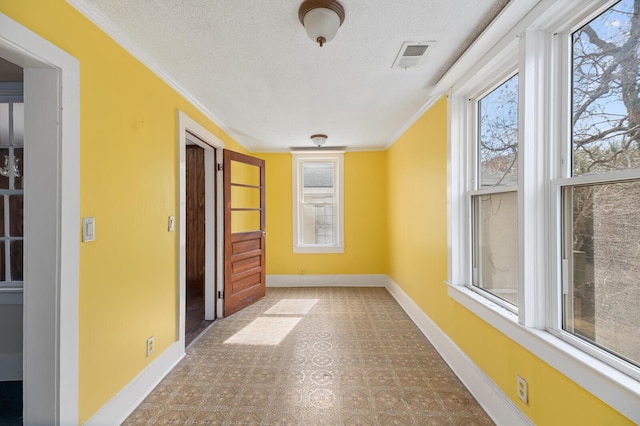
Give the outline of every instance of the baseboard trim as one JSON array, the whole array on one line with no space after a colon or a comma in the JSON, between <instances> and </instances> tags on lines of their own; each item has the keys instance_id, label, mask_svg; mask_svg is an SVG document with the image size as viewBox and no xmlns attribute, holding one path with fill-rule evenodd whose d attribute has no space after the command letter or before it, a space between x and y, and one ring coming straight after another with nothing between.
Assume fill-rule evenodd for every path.
<instances>
[{"instance_id":1,"label":"baseboard trim","mask_svg":"<svg viewBox=\"0 0 640 426\"><path fill-rule=\"evenodd\" d=\"M157 385L175 366L185 355L184 346L184 342L177 341L161 354L106 404L87 421L84 425L95 426L122 424L127 417L141 404L144 399Z\"/></svg>"},{"instance_id":2,"label":"baseboard trim","mask_svg":"<svg viewBox=\"0 0 640 426\"><path fill-rule=\"evenodd\" d=\"M23 353L9 353L7 354L0 354L0 382L11 381L19 381L23 380Z\"/></svg>"},{"instance_id":3,"label":"baseboard trim","mask_svg":"<svg viewBox=\"0 0 640 426\"><path fill-rule=\"evenodd\" d=\"M504 393L424 312L393 280L387 278L386 288L439 353L445 361L492 419L499 425L521 425L530 426L534 424Z\"/></svg>"},{"instance_id":4,"label":"baseboard trim","mask_svg":"<svg viewBox=\"0 0 640 426\"><path fill-rule=\"evenodd\" d=\"M298 275L293 274L289 275L266 275L266 287L385 287L388 279L386 275L382 274L332 274L310 275Z\"/></svg>"},{"instance_id":5,"label":"baseboard trim","mask_svg":"<svg viewBox=\"0 0 640 426\"><path fill-rule=\"evenodd\" d=\"M352 275L267 275L267 287L328 287L332 286L353 287L385 287L405 311L483 408L497 424L531 426L533 424L504 393L420 308L393 280L382 274L356 274ZM184 348L179 342L175 342L85 423L90 426L99 426L107 424L121 424L157 385L175 366L185 355Z\"/></svg>"}]
</instances>

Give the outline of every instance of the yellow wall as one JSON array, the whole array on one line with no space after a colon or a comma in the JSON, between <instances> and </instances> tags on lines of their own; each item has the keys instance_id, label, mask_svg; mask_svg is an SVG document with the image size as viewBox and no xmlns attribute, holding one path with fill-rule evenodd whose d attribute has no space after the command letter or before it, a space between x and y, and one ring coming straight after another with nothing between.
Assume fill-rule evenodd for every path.
<instances>
[{"instance_id":1,"label":"yellow wall","mask_svg":"<svg viewBox=\"0 0 640 426\"><path fill-rule=\"evenodd\" d=\"M81 216L95 216L97 241L81 245L80 259L79 376L79 420L85 422L176 339L177 307L177 235L166 232L167 215L177 214L177 109L183 110L223 140L230 149L246 151L63 0L0 0L0 11L80 59L81 102ZM345 254L306 255L292 253L291 158L290 154L264 154L267 170L267 207L268 251L267 270L268 274L367 274L386 273L471 357L536 424L624 424L626 419L447 297L444 281L446 277L446 102L442 99L412 126L387 152L346 153L345 158ZM530 406L522 405L515 396L515 374L523 374L529 382ZM156 339L156 355L145 358L145 340L152 334Z\"/></svg>"},{"instance_id":2,"label":"yellow wall","mask_svg":"<svg viewBox=\"0 0 640 426\"><path fill-rule=\"evenodd\" d=\"M449 297L444 282L447 276L446 131L446 100L442 99L432 107L391 146L387 155L388 199L387 205L389 250L389 275L424 311L518 406L536 425L609 425L632 424L626 418L490 326ZM516 374L522 375L528 382L530 405L523 404L516 396Z\"/></svg>"},{"instance_id":3,"label":"yellow wall","mask_svg":"<svg viewBox=\"0 0 640 426\"><path fill-rule=\"evenodd\" d=\"M79 280L79 421L84 422L126 385L153 359L177 339L177 233L167 233L168 216L178 214L177 111L181 109L223 140L228 148L247 152L192 106L63 0L0 0L0 11L74 56L80 61L81 171L80 216L94 216L96 221L96 242L81 244ZM156 348L153 357L146 358L145 343L150 335L155 335Z\"/></svg>"},{"instance_id":4,"label":"yellow wall","mask_svg":"<svg viewBox=\"0 0 640 426\"><path fill-rule=\"evenodd\" d=\"M266 161L267 200L267 274L384 274L386 270L387 244L386 235L386 213L385 209L386 193L385 152L346 152L344 158L344 192L345 204L344 209L345 249L344 254L294 254L292 248L293 243L292 212L292 154L256 154Z\"/></svg>"}]
</instances>

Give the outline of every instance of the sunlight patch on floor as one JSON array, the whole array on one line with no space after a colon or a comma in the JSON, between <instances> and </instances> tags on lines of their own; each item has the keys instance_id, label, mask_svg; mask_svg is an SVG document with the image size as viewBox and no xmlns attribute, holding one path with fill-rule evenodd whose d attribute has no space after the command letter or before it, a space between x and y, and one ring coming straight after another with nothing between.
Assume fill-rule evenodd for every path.
<instances>
[{"instance_id":1,"label":"sunlight patch on floor","mask_svg":"<svg viewBox=\"0 0 640 426\"><path fill-rule=\"evenodd\" d=\"M272 315L305 315L314 307L319 300L317 299L282 299L263 314Z\"/></svg>"},{"instance_id":2,"label":"sunlight patch on floor","mask_svg":"<svg viewBox=\"0 0 640 426\"><path fill-rule=\"evenodd\" d=\"M293 329L302 318L286 317L259 317L225 341L225 344L263 345L278 345Z\"/></svg>"}]
</instances>

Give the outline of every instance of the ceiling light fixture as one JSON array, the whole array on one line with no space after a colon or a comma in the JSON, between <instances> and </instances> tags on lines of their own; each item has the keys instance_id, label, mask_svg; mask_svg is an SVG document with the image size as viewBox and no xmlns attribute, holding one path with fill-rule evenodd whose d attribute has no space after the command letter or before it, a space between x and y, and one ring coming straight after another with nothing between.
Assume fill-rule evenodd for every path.
<instances>
[{"instance_id":1,"label":"ceiling light fixture","mask_svg":"<svg viewBox=\"0 0 640 426\"><path fill-rule=\"evenodd\" d=\"M315 134L310 137L312 141L317 147L321 147L326 141L328 137L326 136L328 135L320 134Z\"/></svg>"},{"instance_id":2,"label":"ceiling light fixture","mask_svg":"<svg viewBox=\"0 0 640 426\"><path fill-rule=\"evenodd\" d=\"M345 13L343 6L335 0L305 0L301 5L299 9L299 18L307 33L311 40L318 43L321 47L327 42L331 41L335 36L339 27L343 24Z\"/></svg>"}]
</instances>

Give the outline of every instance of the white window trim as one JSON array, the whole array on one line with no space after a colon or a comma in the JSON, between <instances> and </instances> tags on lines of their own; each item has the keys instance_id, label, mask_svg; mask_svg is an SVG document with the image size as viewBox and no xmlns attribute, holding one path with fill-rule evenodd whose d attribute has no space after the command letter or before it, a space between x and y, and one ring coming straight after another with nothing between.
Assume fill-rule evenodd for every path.
<instances>
[{"instance_id":1,"label":"white window trim","mask_svg":"<svg viewBox=\"0 0 640 426\"><path fill-rule=\"evenodd\" d=\"M344 253L344 150L319 150L315 151L292 152L292 174L293 178L292 182L293 234L293 253L314 253L318 254L325 253ZM309 161L316 162L333 162L336 166L334 169L334 179L336 195L334 204L337 210L337 233L336 244L330 245L302 245L300 237L300 231L302 227L300 223L301 217L299 213L299 204L300 190L302 183L302 164Z\"/></svg>"},{"instance_id":2,"label":"white window trim","mask_svg":"<svg viewBox=\"0 0 640 426\"><path fill-rule=\"evenodd\" d=\"M565 28L567 22L585 21L611 6L615 1L542 0L525 15L511 19L511 28L503 20L510 15L509 6L492 26L501 25L503 37L488 44L480 38L476 46L494 45L480 54L476 51L471 54L478 58L475 64L466 62L466 72L473 77L454 84L449 94L448 165L449 255L448 294L456 301L539 358L636 423L640 423L640 381L594 356L600 350L590 345L590 350L583 348L577 338L561 330L558 306L561 273L559 260L561 223L559 197L560 187L568 183L561 167L566 167L566 153L560 148L569 130L558 122L568 104L567 94L561 94L569 75L553 75L549 70L558 68L559 52L563 47L555 33L562 31L567 33L576 28ZM470 135L468 99L473 89L503 67L513 43L518 43L520 82L520 138L518 170L518 227L520 272L519 305L518 313L513 313L471 289L471 267L470 200L468 196L470 177L469 159L473 157L472 144L465 142ZM457 69L450 74L464 76L465 70ZM627 172L617 172L622 180ZM495 35L490 27L485 33ZM614 358L602 351L601 356ZM592 178L580 177L586 182ZM574 177L570 184L578 183Z\"/></svg>"}]
</instances>

